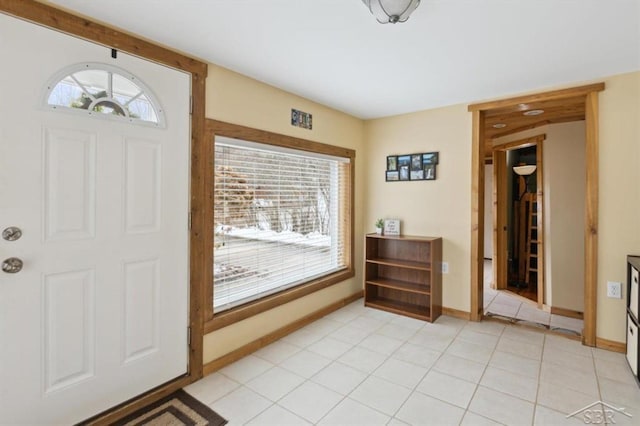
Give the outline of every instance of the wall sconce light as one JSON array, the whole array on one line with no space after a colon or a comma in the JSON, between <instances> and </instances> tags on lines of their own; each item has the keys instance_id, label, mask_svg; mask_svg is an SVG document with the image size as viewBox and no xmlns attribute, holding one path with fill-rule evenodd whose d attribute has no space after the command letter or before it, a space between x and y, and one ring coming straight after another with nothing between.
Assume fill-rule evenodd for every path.
<instances>
[{"instance_id":1,"label":"wall sconce light","mask_svg":"<svg viewBox=\"0 0 640 426\"><path fill-rule=\"evenodd\" d=\"M536 165L523 165L519 166L515 166L513 167L513 171L517 174L521 176L528 176L534 173L536 169Z\"/></svg>"},{"instance_id":2,"label":"wall sconce light","mask_svg":"<svg viewBox=\"0 0 640 426\"><path fill-rule=\"evenodd\" d=\"M514 166L513 169L516 174L524 178L525 186L523 191L518 198L518 201L522 200L525 194L529 192L529 180L531 176L535 171L537 166L535 165L521 165L519 166Z\"/></svg>"}]
</instances>

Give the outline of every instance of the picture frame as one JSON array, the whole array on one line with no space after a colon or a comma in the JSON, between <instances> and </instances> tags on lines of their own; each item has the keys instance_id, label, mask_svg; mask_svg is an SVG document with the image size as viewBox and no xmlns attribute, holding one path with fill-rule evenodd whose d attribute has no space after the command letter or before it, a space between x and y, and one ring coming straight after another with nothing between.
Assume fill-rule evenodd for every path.
<instances>
[{"instance_id":1,"label":"picture frame","mask_svg":"<svg viewBox=\"0 0 640 426\"><path fill-rule=\"evenodd\" d=\"M410 180L424 180L423 159L423 154L412 154L411 157Z\"/></svg>"},{"instance_id":2,"label":"picture frame","mask_svg":"<svg viewBox=\"0 0 640 426\"><path fill-rule=\"evenodd\" d=\"M420 153L396 155L390 155L386 157L385 182L407 181L428 181L437 179L437 166L439 163L439 151Z\"/></svg>"},{"instance_id":3,"label":"picture frame","mask_svg":"<svg viewBox=\"0 0 640 426\"><path fill-rule=\"evenodd\" d=\"M409 166L400 166L399 171L399 180L402 181L406 181L410 180L410 175Z\"/></svg>"},{"instance_id":4,"label":"picture frame","mask_svg":"<svg viewBox=\"0 0 640 426\"><path fill-rule=\"evenodd\" d=\"M435 180L436 178L436 164L425 164L424 167L423 172L425 181L426 180Z\"/></svg>"},{"instance_id":5,"label":"picture frame","mask_svg":"<svg viewBox=\"0 0 640 426\"><path fill-rule=\"evenodd\" d=\"M439 152L431 152L427 153L423 153L422 156L422 160L423 164L438 164L439 162Z\"/></svg>"},{"instance_id":6,"label":"picture frame","mask_svg":"<svg viewBox=\"0 0 640 426\"><path fill-rule=\"evenodd\" d=\"M397 164L399 172L399 181L406 181L410 180L410 173L411 155L403 155L397 157Z\"/></svg>"},{"instance_id":7,"label":"picture frame","mask_svg":"<svg viewBox=\"0 0 640 426\"><path fill-rule=\"evenodd\" d=\"M394 156L387 156L387 171L398 171L398 165L397 156L393 155Z\"/></svg>"},{"instance_id":8,"label":"picture frame","mask_svg":"<svg viewBox=\"0 0 640 426\"><path fill-rule=\"evenodd\" d=\"M385 219L384 222L384 235L391 236L399 236L400 234L400 220L398 219Z\"/></svg>"},{"instance_id":9,"label":"picture frame","mask_svg":"<svg viewBox=\"0 0 640 426\"><path fill-rule=\"evenodd\" d=\"M291 111L291 125L293 126L300 127L305 129L312 130L312 114L308 113L292 108Z\"/></svg>"}]
</instances>

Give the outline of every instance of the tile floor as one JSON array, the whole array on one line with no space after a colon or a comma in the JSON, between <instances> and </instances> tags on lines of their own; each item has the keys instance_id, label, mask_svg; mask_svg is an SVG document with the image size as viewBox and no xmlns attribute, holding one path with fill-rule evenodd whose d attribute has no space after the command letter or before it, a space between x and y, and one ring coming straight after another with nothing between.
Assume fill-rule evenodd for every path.
<instances>
[{"instance_id":1,"label":"tile floor","mask_svg":"<svg viewBox=\"0 0 640 426\"><path fill-rule=\"evenodd\" d=\"M485 259L484 266L484 302L485 314L496 314L503 317L511 318L517 322L525 322L530 325L541 324L555 331L566 332L567 334L582 335L583 322L582 320L553 314L537 308L537 305L507 291L498 291L491 288L490 284L492 280L492 262Z\"/></svg>"},{"instance_id":2,"label":"tile floor","mask_svg":"<svg viewBox=\"0 0 640 426\"><path fill-rule=\"evenodd\" d=\"M229 425L496 425L557 425L584 424L581 418L565 418L568 414L599 400L624 408L635 418L628 418L618 413L614 418L617 424L636 424L640 415L640 391L622 354L582 346L579 342L559 336L492 321L477 323L442 316L433 324L365 307L360 299L191 385L185 389L230 421Z\"/></svg>"}]
</instances>

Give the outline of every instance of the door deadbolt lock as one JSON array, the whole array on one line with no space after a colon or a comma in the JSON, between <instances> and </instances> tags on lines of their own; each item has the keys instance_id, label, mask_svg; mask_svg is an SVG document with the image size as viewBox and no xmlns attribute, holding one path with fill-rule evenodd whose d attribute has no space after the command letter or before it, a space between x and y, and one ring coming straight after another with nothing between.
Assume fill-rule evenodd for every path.
<instances>
[{"instance_id":1,"label":"door deadbolt lock","mask_svg":"<svg viewBox=\"0 0 640 426\"><path fill-rule=\"evenodd\" d=\"M3 272L8 273L17 273L21 271L23 267L23 262L22 260L18 258L13 257L11 258L5 259L2 263L2 268Z\"/></svg>"},{"instance_id":2,"label":"door deadbolt lock","mask_svg":"<svg viewBox=\"0 0 640 426\"><path fill-rule=\"evenodd\" d=\"M12 226L3 230L2 234L2 238L7 241L15 241L22 237L22 232L20 228Z\"/></svg>"}]
</instances>

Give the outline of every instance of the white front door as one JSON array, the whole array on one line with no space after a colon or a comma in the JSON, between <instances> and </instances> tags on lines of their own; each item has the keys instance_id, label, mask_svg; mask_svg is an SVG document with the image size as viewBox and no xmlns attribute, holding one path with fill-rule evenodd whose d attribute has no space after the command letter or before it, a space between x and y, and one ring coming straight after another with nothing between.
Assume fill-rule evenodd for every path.
<instances>
[{"instance_id":1,"label":"white front door","mask_svg":"<svg viewBox=\"0 0 640 426\"><path fill-rule=\"evenodd\" d=\"M117 59L111 57L112 50L0 14L0 51L3 55L0 70L0 232L9 227L21 228L22 237L14 241L0 239L0 262L13 257L23 261L22 271L15 273L0 272L0 424L68 424L78 422L186 373L188 357L188 240L190 119L189 115L190 81L189 75L118 52ZM152 89L163 108L167 126L160 128L49 109L42 105L47 81L59 70L80 62L102 63L129 71Z\"/></svg>"}]
</instances>

